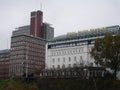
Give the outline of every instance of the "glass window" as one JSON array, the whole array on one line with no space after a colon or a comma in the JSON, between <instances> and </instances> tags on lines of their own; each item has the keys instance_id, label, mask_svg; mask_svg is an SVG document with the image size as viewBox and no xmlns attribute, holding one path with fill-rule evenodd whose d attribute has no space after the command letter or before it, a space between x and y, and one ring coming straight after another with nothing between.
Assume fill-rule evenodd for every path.
<instances>
[{"instance_id":1,"label":"glass window","mask_svg":"<svg viewBox=\"0 0 120 90\"><path fill-rule=\"evenodd\" d=\"M57 65L57 68L60 69L60 65Z\"/></svg>"},{"instance_id":2,"label":"glass window","mask_svg":"<svg viewBox=\"0 0 120 90\"><path fill-rule=\"evenodd\" d=\"M73 66L74 67L76 67L77 66L75 62Z\"/></svg>"},{"instance_id":3,"label":"glass window","mask_svg":"<svg viewBox=\"0 0 120 90\"><path fill-rule=\"evenodd\" d=\"M54 57L52 61L53 61L54 64L55 60Z\"/></svg>"},{"instance_id":4,"label":"glass window","mask_svg":"<svg viewBox=\"0 0 120 90\"><path fill-rule=\"evenodd\" d=\"M83 60L82 56L80 56L80 60Z\"/></svg>"},{"instance_id":5,"label":"glass window","mask_svg":"<svg viewBox=\"0 0 120 90\"><path fill-rule=\"evenodd\" d=\"M69 61L70 63L71 59L69 56Z\"/></svg>"},{"instance_id":6,"label":"glass window","mask_svg":"<svg viewBox=\"0 0 120 90\"><path fill-rule=\"evenodd\" d=\"M64 65L63 63L62 68L65 68L65 64Z\"/></svg>"},{"instance_id":7,"label":"glass window","mask_svg":"<svg viewBox=\"0 0 120 90\"><path fill-rule=\"evenodd\" d=\"M81 52L83 52L83 48L81 48Z\"/></svg>"},{"instance_id":8,"label":"glass window","mask_svg":"<svg viewBox=\"0 0 120 90\"><path fill-rule=\"evenodd\" d=\"M55 68L54 64L53 67L52 65L53 69Z\"/></svg>"},{"instance_id":9,"label":"glass window","mask_svg":"<svg viewBox=\"0 0 120 90\"><path fill-rule=\"evenodd\" d=\"M63 62L65 62L65 56L63 59Z\"/></svg>"},{"instance_id":10,"label":"glass window","mask_svg":"<svg viewBox=\"0 0 120 90\"><path fill-rule=\"evenodd\" d=\"M65 53L66 55L66 50Z\"/></svg>"},{"instance_id":11,"label":"glass window","mask_svg":"<svg viewBox=\"0 0 120 90\"><path fill-rule=\"evenodd\" d=\"M68 67L71 67L71 64L69 64Z\"/></svg>"},{"instance_id":12,"label":"glass window","mask_svg":"<svg viewBox=\"0 0 120 90\"><path fill-rule=\"evenodd\" d=\"M69 54L69 51L66 52Z\"/></svg>"},{"instance_id":13,"label":"glass window","mask_svg":"<svg viewBox=\"0 0 120 90\"><path fill-rule=\"evenodd\" d=\"M76 55L74 58L74 61L76 61Z\"/></svg>"},{"instance_id":14,"label":"glass window","mask_svg":"<svg viewBox=\"0 0 120 90\"><path fill-rule=\"evenodd\" d=\"M93 67L93 63L90 63L90 66Z\"/></svg>"},{"instance_id":15,"label":"glass window","mask_svg":"<svg viewBox=\"0 0 120 90\"><path fill-rule=\"evenodd\" d=\"M74 53L75 53L74 49L73 52Z\"/></svg>"},{"instance_id":16,"label":"glass window","mask_svg":"<svg viewBox=\"0 0 120 90\"><path fill-rule=\"evenodd\" d=\"M60 62L60 58L58 58L58 62Z\"/></svg>"}]
</instances>

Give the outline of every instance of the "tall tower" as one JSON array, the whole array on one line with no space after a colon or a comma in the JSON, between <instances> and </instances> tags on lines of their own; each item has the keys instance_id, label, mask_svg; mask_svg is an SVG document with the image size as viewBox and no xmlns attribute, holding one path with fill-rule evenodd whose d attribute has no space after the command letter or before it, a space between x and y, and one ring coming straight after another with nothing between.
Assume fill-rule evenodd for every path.
<instances>
[{"instance_id":1,"label":"tall tower","mask_svg":"<svg viewBox=\"0 0 120 90\"><path fill-rule=\"evenodd\" d=\"M35 12L31 12L31 16L30 25L30 35L32 35L36 37L41 37L41 33L43 20L43 12L41 11L33 11Z\"/></svg>"}]
</instances>

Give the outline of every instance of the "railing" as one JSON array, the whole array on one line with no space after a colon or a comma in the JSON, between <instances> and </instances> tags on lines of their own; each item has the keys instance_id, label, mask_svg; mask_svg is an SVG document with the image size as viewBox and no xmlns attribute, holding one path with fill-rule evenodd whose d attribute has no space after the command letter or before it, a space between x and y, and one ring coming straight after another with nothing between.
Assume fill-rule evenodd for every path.
<instances>
[{"instance_id":1,"label":"railing","mask_svg":"<svg viewBox=\"0 0 120 90\"><path fill-rule=\"evenodd\" d=\"M95 77L95 78L100 77L104 77L104 76L106 72L107 71L103 68L99 67L86 67L82 68L78 67L80 68L74 68L60 69L50 69L44 70L40 73L40 77L53 78L76 78L83 79L87 79Z\"/></svg>"}]
</instances>

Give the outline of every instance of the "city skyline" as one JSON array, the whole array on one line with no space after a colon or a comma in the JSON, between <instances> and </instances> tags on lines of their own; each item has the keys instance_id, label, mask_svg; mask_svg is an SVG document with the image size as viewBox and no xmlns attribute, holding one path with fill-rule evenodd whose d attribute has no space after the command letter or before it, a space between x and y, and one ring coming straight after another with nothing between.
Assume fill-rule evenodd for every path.
<instances>
[{"instance_id":1,"label":"city skyline","mask_svg":"<svg viewBox=\"0 0 120 90\"><path fill-rule=\"evenodd\" d=\"M87 29L101 27L111 26L116 25L120 25L120 19L119 21L120 15L119 9L120 7L120 1L118 0L69 0L59 0L61 1L53 0L30 0L23 0L19 1L13 0L10 1L6 0L0 0L1 5L0 6L1 13L0 16L0 50L10 48L10 39L12 32L13 31L18 27L31 24L30 23L30 12L37 10L42 10L43 12L43 21L52 24L52 25L55 29L55 36L62 35L60 34L65 34L68 32L72 32Z\"/></svg>"}]
</instances>

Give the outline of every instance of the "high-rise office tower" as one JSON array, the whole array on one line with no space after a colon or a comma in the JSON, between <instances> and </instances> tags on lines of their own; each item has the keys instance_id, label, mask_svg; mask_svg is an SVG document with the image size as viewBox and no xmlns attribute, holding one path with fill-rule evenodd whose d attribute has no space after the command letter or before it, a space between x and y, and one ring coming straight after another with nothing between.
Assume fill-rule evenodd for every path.
<instances>
[{"instance_id":1,"label":"high-rise office tower","mask_svg":"<svg viewBox=\"0 0 120 90\"><path fill-rule=\"evenodd\" d=\"M19 35L15 35L11 37L11 46L10 61L10 70L9 68L10 73L10 77L21 76L26 74L26 78L29 75L36 74L36 70L38 70L42 68L43 69L45 65L45 47L46 41L44 39L37 37L33 37L29 35L23 35L25 34L21 35L23 34Z\"/></svg>"},{"instance_id":2,"label":"high-rise office tower","mask_svg":"<svg viewBox=\"0 0 120 90\"><path fill-rule=\"evenodd\" d=\"M53 39L54 37L54 28L50 25L52 24L44 23L43 22L41 34L41 38L46 39L44 40L49 41Z\"/></svg>"},{"instance_id":3,"label":"high-rise office tower","mask_svg":"<svg viewBox=\"0 0 120 90\"><path fill-rule=\"evenodd\" d=\"M31 12L31 16L30 27L30 35L32 35L36 37L41 37L41 33L43 20L43 12L41 11L33 11L35 12Z\"/></svg>"},{"instance_id":4,"label":"high-rise office tower","mask_svg":"<svg viewBox=\"0 0 120 90\"><path fill-rule=\"evenodd\" d=\"M31 12L31 20L30 25L19 27L18 27L15 32L14 30L11 38L11 52L10 69L10 77L19 76L25 75L25 73L27 78L28 75L35 74L37 69L44 68L45 64L45 46L46 42L44 38L41 38L42 26L42 14L44 14L40 11L33 11L35 12Z\"/></svg>"},{"instance_id":5,"label":"high-rise office tower","mask_svg":"<svg viewBox=\"0 0 120 90\"><path fill-rule=\"evenodd\" d=\"M0 80L4 79L8 79L9 77L9 69L10 55L10 49L5 49L7 50L0 50Z\"/></svg>"}]
</instances>

